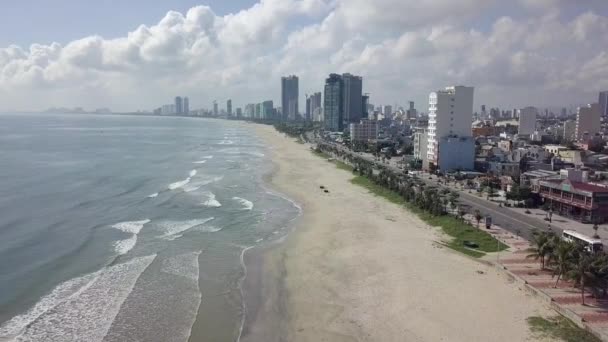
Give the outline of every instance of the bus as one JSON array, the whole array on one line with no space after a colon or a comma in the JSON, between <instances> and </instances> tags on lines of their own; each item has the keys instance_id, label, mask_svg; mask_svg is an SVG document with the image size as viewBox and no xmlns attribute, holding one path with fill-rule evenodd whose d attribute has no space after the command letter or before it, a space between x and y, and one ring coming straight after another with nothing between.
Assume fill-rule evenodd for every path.
<instances>
[{"instance_id":1,"label":"bus","mask_svg":"<svg viewBox=\"0 0 608 342\"><path fill-rule=\"evenodd\" d=\"M562 234L562 239L569 242L574 243L579 243L585 246L585 250L591 253L597 253L603 251L603 244L601 240L597 239L591 238L583 234L570 230L564 230Z\"/></svg>"}]
</instances>

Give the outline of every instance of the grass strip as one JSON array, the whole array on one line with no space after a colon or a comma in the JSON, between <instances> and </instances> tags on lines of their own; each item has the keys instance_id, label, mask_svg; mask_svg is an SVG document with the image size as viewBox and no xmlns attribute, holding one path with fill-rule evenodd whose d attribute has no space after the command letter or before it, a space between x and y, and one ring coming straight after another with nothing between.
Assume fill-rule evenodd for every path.
<instances>
[{"instance_id":1,"label":"grass strip","mask_svg":"<svg viewBox=\"0 0 608 342\"><path fill-rule=\"evenodd\" d=\"M537 316L527 317L527 322L533 334L537 335L538 337L569 342L600 342L601 340L589 332L579 327L568 319L562 316L558 316L549 318L545 318Z\"/></svg>"},{"instance_id":2,"label":"grass strip","mask_svg":"<svg viewBox=\"0 0 608 342\"><path fill-rule=\"evenodd\" d=\"M476 258L482 257L486 253L501 251L509 247L501 242L488 233L478 229L463 221L455 217L447 215L441 216L434 216L418 208L404 200L400 194L374 183L366 177L362 176L355 176L350 182L354 184L365 188L375 195L382 197L393 203L404 206L409 210L417 215L424 221L432 226L440 227L442 231L454 239L445 245L450 248ZM465 246L464 241L476 243L479 247L475 250Z\"/></svg>"}]
</instances>

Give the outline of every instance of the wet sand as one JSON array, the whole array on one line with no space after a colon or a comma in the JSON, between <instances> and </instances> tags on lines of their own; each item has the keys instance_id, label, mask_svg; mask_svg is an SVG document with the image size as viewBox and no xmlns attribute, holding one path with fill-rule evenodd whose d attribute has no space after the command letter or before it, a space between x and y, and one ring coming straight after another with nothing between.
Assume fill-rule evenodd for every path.
<instances>
[{"instance_id":1,"label":"wet sand","mask_svg":"<svg viewBox=\"0 0 608 342\"><path fill-rule=\"evenodd\" d=\"M446 238L435 228L430 227L411 213L350 183L353 175L312 154L307 145L300 144L267 126L255 125L258 134L272 149L272 159L278 168L270 178L271 186L293 198L302 206L303 215L295 221L295 229L283 243L246 253L247 276L244 285L245 302L247 306L247 317L241 341L532 341L526 318L533 315L549 316L553 313L537 299L527 294L495 269L440 246L437 242ZM328 194L319 189L320 184L330 189Z\"/></svg>"}]
</instances>

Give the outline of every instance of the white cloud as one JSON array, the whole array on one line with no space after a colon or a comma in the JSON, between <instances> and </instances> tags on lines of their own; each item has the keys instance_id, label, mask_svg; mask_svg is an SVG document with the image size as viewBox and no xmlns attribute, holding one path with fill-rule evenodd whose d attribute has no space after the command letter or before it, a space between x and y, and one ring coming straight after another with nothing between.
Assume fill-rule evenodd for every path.
<instances>
[{"instance_id":1,"label":"white cloud","mask_svg":"<svg viewBox=\"0 0 608 342\"><path fill-rule=\"evenodd\" d=\"M496 1L476 0L380 0L372 2L365 0L263 0L252 7L233 14L218 17L209 6L196 6L184 14L170 11L154 26L142 26L116 39L90 36L64 44L33 45L28 49L15 46L0 49L0 109L16 108L41 109L50 106L107 106L117 109L152 108L170 100L176 94L190 95L193 106L207 106L215 99L233 98L236 105L279 98L279 76L286 74L299 74L301 93L321 90L324 78L331 72L351 72L364 76L364 90L371 93L373 103L404 103L408 100L425 101L429 91L455 83L474 85L477 89L476 98L490 105L559 105L591 101L599 89L608 85L608 18L592 10L564 19L563 12L571 6L561 0L521 1L525 10L532 9L528 17L505 14L486 27L475 24L498 6Z\"/></svg>"}]
</instances>

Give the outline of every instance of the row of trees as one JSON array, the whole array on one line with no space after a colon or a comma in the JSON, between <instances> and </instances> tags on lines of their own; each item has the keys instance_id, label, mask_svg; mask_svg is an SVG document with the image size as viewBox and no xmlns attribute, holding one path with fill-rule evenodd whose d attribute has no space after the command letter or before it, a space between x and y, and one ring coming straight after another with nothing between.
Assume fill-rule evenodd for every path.
<instances>
[{"instance_id":1,"label":"row of trees","mask_svg":"<svg viewBox=\"0 0 608 342\"><path fill-rule=\"evenodd\" d=\"M529 249L528 258L533 258L540 261L540 269L552 271L554 278L556 278L555 286L556 288L560 280L572 280L574 287L579 287L581 294L582 304L585 305L585 289L588 287L595 298L606 297L608 286L608 256L604 253L592 253L586 249L585 245L565 241L553 232L537 232L533 233L533 247Z\"/></svg>"},{"instance_id":2,"label":"row of trees","mask_svg":"<svg viewBox=\"0 0 608 342\"><path fill-rule=\"evenodd\" d=\"M459 194L446 188L441 189L433 186L429 186L417 177L404 173L395 172L380 164L377 164L360 156L354 155L332 145L320 143L317 148L321 151L332 154L353 166L353 171L362 176L366 177L374 183L399 194L404 200L429 213L438 216L447 214L451 212L462 218L466 213L465 209L459 207Z\"/></svg>"},{"instance_id":3,"label":"row of trees","mask_svg":"<svg viewBox=\"0 0 608 342\"><path fill-rule=\"evenodd\" d=\"M313 122L274 122L274 126L277 131L281 132L293 137L299 137L306 132L315 130L316 128Z\"/></svg>"}]
</instances>

